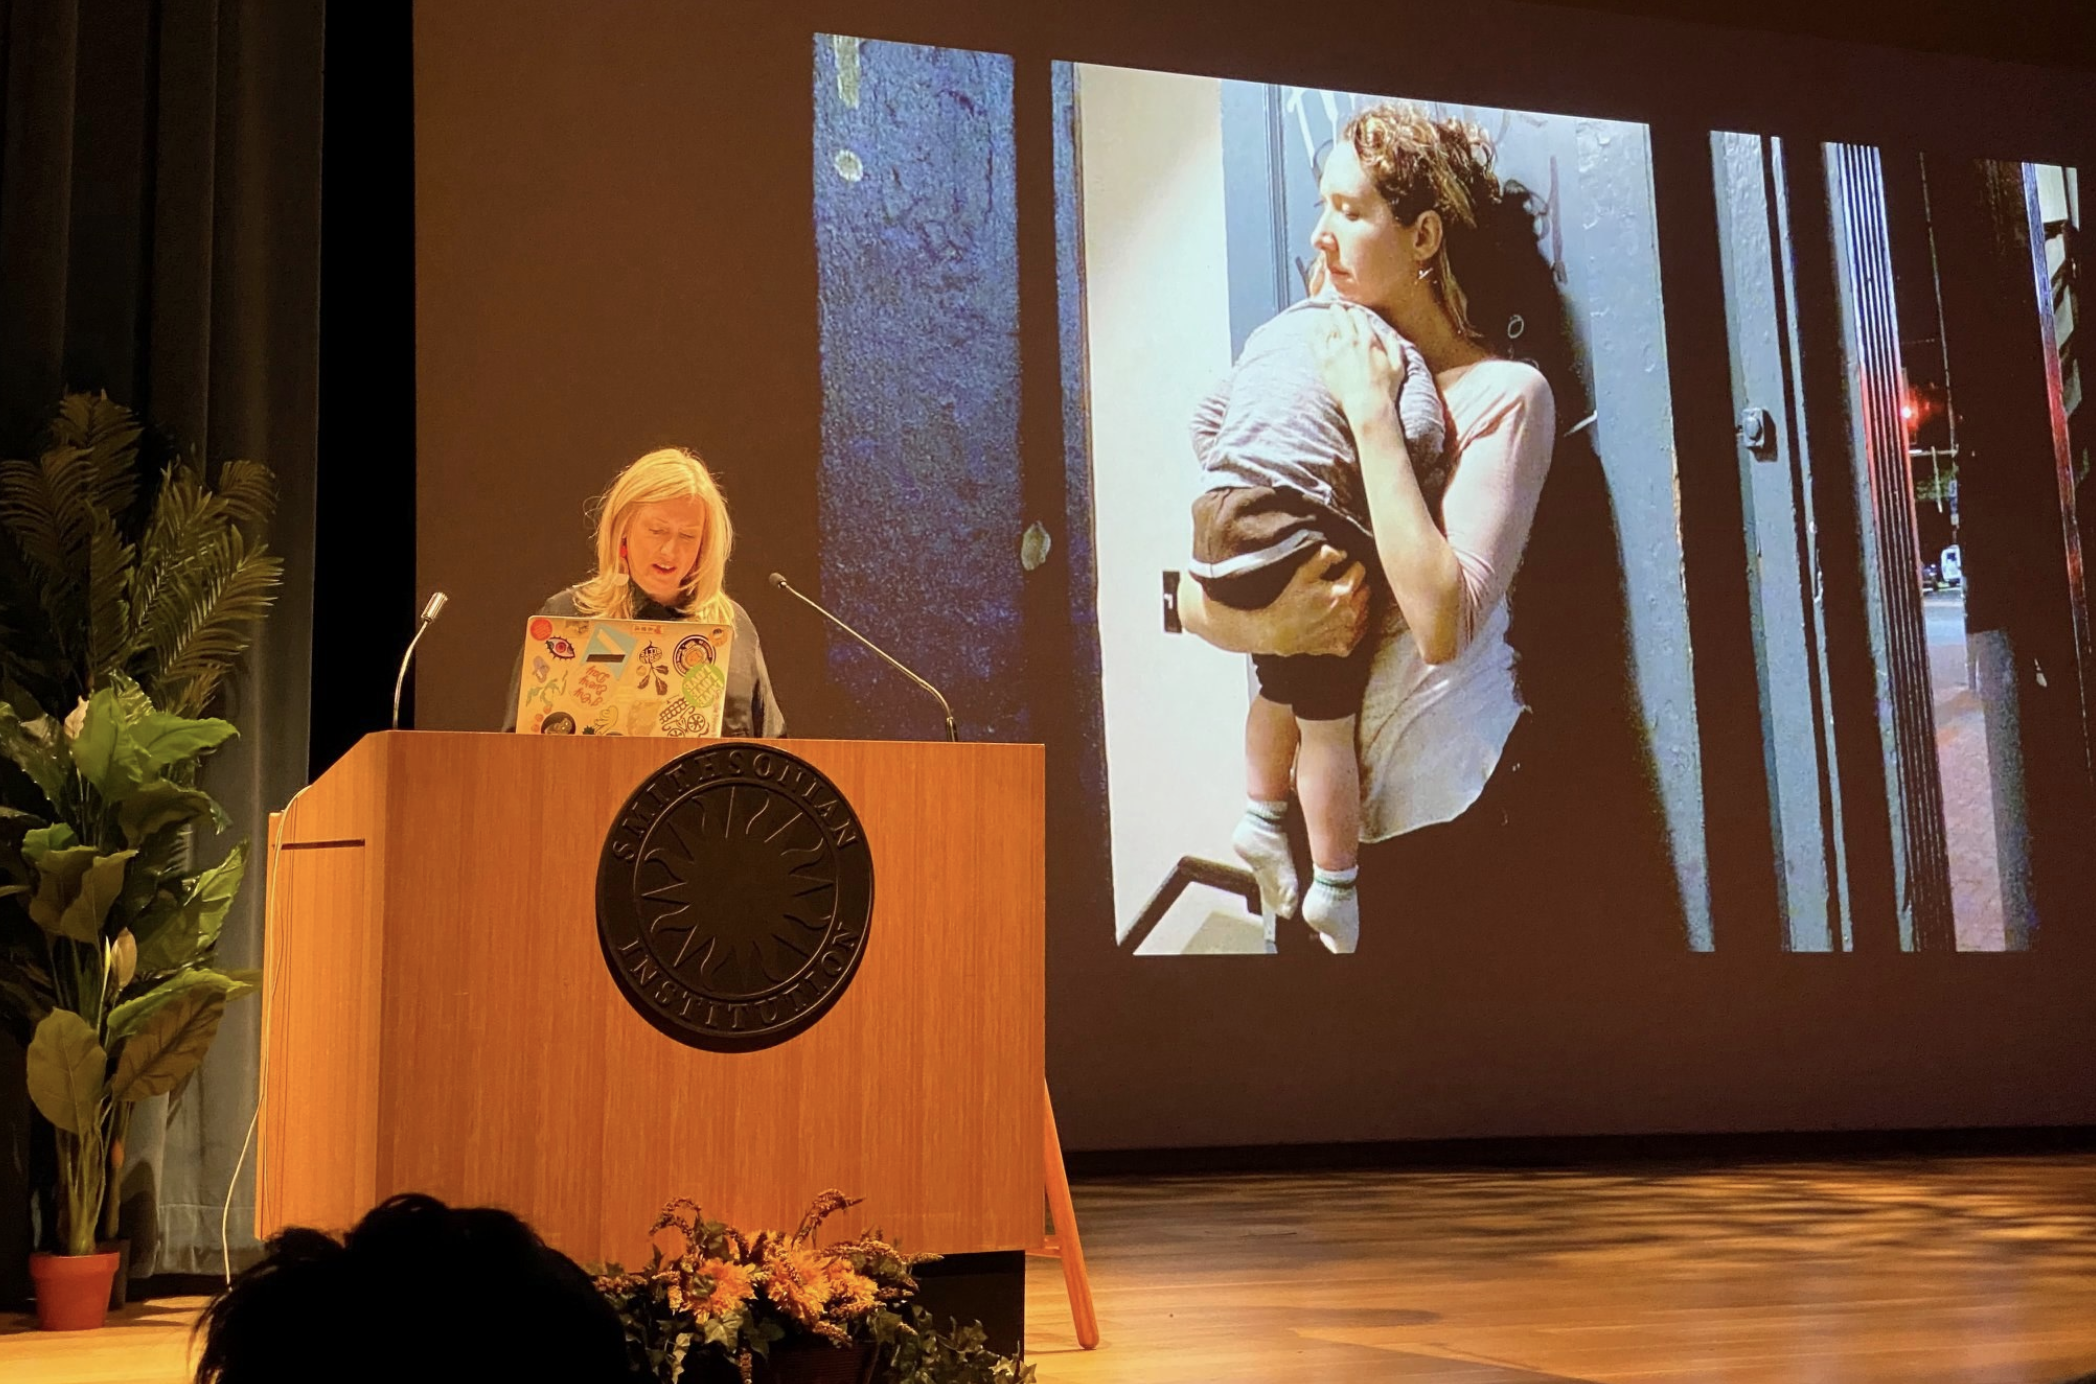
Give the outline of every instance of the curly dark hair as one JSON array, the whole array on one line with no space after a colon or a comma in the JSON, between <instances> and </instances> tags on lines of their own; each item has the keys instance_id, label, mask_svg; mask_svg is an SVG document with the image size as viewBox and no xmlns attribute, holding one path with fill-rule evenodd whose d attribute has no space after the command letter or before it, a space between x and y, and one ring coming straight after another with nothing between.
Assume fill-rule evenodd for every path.
<instances>
[{"instance_id":1,"label":"curly dark hair","mask_svg":"<svg viewBox=\"0 0 2096 1384\"><path fill-rule=\"evenodd\" d=\"M269 1239L262 1259L236 1277L211 1303L196 1326L204 1342L196 1373L197 1384L273 1384L294 1380L331 1384L381 1379L397 1384L476 1379L621 1384L633 1379L621 1322L586 1274L514 1215L494 1208L452 1208L426 1195L400 1195L383 1202L344 1237L306 1228L290 1228Z\"/></svg>"}]
</instances>

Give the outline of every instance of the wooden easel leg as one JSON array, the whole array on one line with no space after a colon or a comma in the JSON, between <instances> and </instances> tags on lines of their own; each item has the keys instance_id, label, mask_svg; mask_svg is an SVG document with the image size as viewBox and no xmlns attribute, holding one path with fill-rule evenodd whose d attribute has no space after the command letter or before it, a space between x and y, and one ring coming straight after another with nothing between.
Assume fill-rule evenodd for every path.
<instances>
[{"instance_id":1,"label":"wooden easel leg","mask_svg":"<svg viewBox=\"0 0 2096 1384\"><path fill-rule=\"evenodd\" d=\"M1099 1345L1100 1336L1051 1098L1044 1081L1043 1092L1044 1174L1055 1238L1052 1251L1060 1258L1077 1338L1082 1348L1089 1351Z\"/></svg>"}]
</instances>

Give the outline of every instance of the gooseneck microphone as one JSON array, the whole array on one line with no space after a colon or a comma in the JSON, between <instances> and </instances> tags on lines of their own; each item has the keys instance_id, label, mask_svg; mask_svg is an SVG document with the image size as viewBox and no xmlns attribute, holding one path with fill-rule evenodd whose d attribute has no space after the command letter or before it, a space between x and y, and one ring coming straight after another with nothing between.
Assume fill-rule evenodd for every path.
<instances>
[{"instance_id":1,"label":"gooseneck microphone","mask_svg":"<svg viewBox=\"0 0 2096 1384\"><path fill-rule=\"evenodd\" d=\"M949 741L960 741L953 712L945 697L931 684L813 599L795 588L779 573L773 571L768 578L772 585L801 601L893 667L937 701L943 712Z\"/></svg>"},{"instance_id":2,"label":"gooseneck microphone","mask_svg":"<svg viewBox=\"0 0 2096 1384\"><path fill-rule=\"evenodd\" d=\"M416 630L407 647L400 665L393 695L391 728L397 731L400 727L401 704L405 680L421 638L442 612L448 602L445 592L437 591L432 594L421 613Z\"/></svg>"}]
</instances>

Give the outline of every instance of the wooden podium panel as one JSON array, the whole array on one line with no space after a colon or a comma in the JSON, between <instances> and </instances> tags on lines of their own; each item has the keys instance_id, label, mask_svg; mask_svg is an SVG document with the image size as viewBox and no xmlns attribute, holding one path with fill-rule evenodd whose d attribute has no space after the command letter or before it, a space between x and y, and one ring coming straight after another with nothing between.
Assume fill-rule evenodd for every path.
<instances>
[{"instance_id":1,"label":"wooden podium panel","mask_svg":"<svg viewBox=\"0 0 2096 1384\"><path fill-rule=\"evenodd\" d=\"M616 810L647 775L695 741L390 732L366 737L282 816L265 952L263 1094L257 1192L260 1233L297 1223L343 1228L382 1197L405 1190L517 1210L562 1250L581 1260L645 1258L647 1228L665 1200L684 1195L737 1226L790 1228L814 1194L833 1185L867 1201L830 1222L838 1234L877 1225L908 1248L957 1253L1030 1248L1041 1240L1044 898L1043 752L1040 746L777 741L828 776L858 812L875 864L873 917L861 968L835 1006L809 1029L772 1048L730 1055L691 1048L657 1031L618 993L599 948L593 901L599 854Z\"/></svg>"}]
</instances>

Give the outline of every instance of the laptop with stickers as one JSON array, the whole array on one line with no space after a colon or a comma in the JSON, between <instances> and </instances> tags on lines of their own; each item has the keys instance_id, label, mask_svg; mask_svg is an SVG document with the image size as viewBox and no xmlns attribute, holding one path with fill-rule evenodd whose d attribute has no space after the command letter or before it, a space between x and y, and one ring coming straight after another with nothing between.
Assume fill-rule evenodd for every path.
<instances>
[{"instance_id":1,"label":"laptop with stickers","mask_svg":"<svg viewBox=\"0 0 2096 1384\"><path fill-rule=\"evenodd\" d=\"M726 693L726 678L734 631L730 624L537 616L527 626L515 727L520 733L684 737L720 736Z\"/></svg>"}]
</instances>

